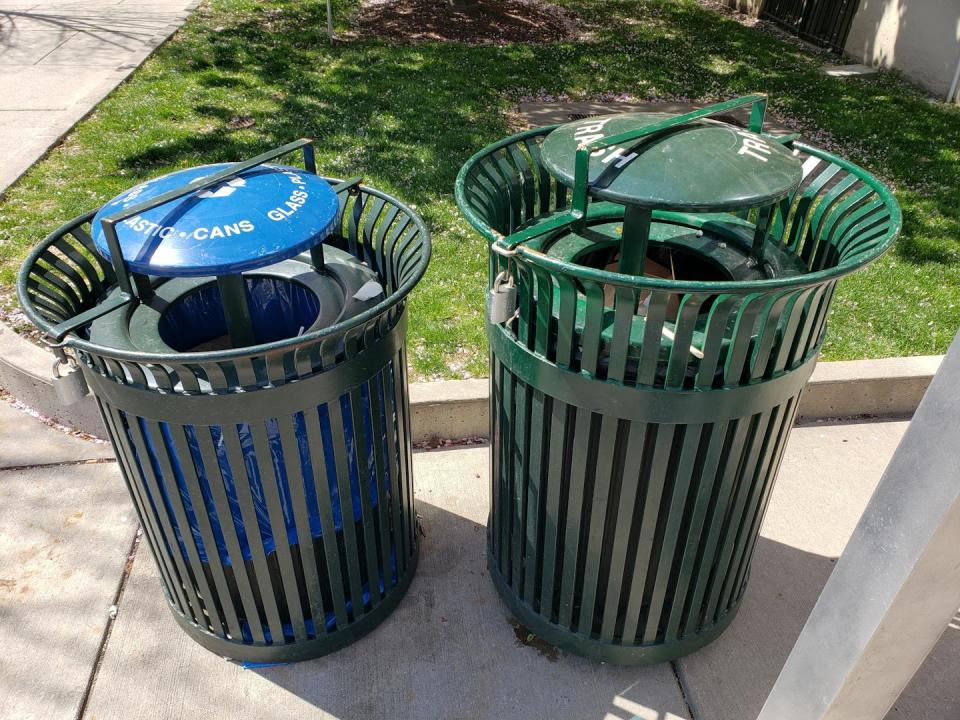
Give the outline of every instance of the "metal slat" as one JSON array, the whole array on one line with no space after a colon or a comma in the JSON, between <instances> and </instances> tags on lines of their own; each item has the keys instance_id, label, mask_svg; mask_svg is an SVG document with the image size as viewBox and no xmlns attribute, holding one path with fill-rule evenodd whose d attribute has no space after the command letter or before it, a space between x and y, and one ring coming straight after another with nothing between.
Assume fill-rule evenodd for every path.
<instances>
[{"instance_id":1,"label":"metal slat","mask_svg":"<svg viewBox=\"0 0 960 720\"><path fill-rule=\"evenodd\" d=\"M797 398L791 398L786 402L783 414L784 420L779 431L774 451L770 453L770 463L766 471L766 482L754 520L748 537L748 541L737 571L732 590L734 598L738 599L742 594L753 553L779 468L786 448L790 431L793 426L799 404Z\"/></svg>"},{"instance_id":2,"label":"metal slat","mask_svg":"<svg viewBox=\"0 0 960 720\"><path fill-rule=\"evenodd\" d=\"M300 594L291 551L291 544L287 531L279 490L281 479L278 468L274 463L281 463L285 466L285 457L274 458L265 423L258 422L249 424L261 486L264 492L270 525L275 547L276 558L279 565L281 585L292 627L294 640L301 641L307 638L304 613L300 603Z\"/></svg>"},{"instance_id":3,"label":"metal slat","mask_svg":"<svg viewBox=\"0 0 960 720\"><path fill-rule=\"evenodd\" d=\"M202 626L222 635L226 632L215 603L202 566L191 525L189 522L184 504L172 466L169 448L162 435L160 424L145 419L146 435L152 443L154 454L160 467L160 475L157 479L165 485L167 498L173 510L182 543L186 550L188 559L187 574L193 583L188 583L187 591L191 598L191 602L198 601L196 619Z\"/></svg>"},{"instance_id":4,"label":"metal slat","mask_svg":"<svg viewBox=\"0 0 960 720\"><path fill-rule=\"evenodd\" d=\"M254 643L264 643L263 621L258 611L253 586L255 579L251 581L241 547L237 530L228 498L223 484L222 469L214 446L210 427L196 433L198 446L217 515L220 520L220 526L231 562L231 567L244 617ZM237 601L231 597L231 605Z\"/></svg>"},{"instance_id":5,"label":"metal slat","mask_svg":"<svg viewBox=\"0 0 960 720\"><path fill-rule=\"evenodd\" d=\"M679 306L672 344L669 355L664 384L664 388L682 388L686 379L687 370L691 362L691 357L696 357L695 353L704 354L700 350L692 347L694 330L698 319L700 308L706 296L695 294L685 294Z\"/></svg>"},{"instance_id":6,"label":"metal slat","mask_svg":"<svg viewBox=\"0 0 960 720\"><path fill-rule=\"evenodd\" d=\"M598 282L584 282L586 298L584 313L584 324L581 335L581 371L595 375L599 365L601 346L601 335L603 327L604 305L604 298L603 287Z\"/></svg>"},{"instance_id":7,"label":"metal slat","mask_svg":"<svg viewBox=\"0 0 960 720\"><path fill-rule=\"evenodd\" d=\"M725 385L735 385L741 382L744 366L751 351L754 338L755 329L763 311L766 298L765 294L753 293L744 298L737 314L724 367L723 376Z\"/></svg>"},{"instance_id":8,"label":"metal slat","mask_svg":"<svg viewBox=\"0 0 960 720\"><path fill-rule=\"evenodd\" d=\"M355 515L351 489L344 431L345 424L341 408L341 402L338 398L327 404L329 416L329 431L331 435L337 486L342 522L343 545L347 563L352 611L354 621L363 616L366 610L363 598L361 560L355 522Z\"/></svg>"},{"instance_id":9,"label":"metal slat","mask_svg":"<svg viewBox=\"0 0 960 720\"><path fill-rule=\"evenodd\" d=\"M740 419L732 422L733 430L717 471L719 481L711 502L712 507L706 527L706 535L702 540L699 569L684 625L688 632L696 632L702 629L704 618L704 602L707 591L714 574L716 555L719 549L719 542L736 484L738 470L744 453L744 445L749 439L754 419Z\"/></svg>"},{"instance_id":10,"label":"metal slat","mask_svg":"<svg viewBox=\"0 0 960 720\"><path fill-rule=\"evenodd\" d=\"M139 520L158 569L168 600L175 609L182 614L188 613L189 609L175 568L171 568L171 560L165 546L162 530L157 527L157 519L144 492L140 481L140 471L130 441L125 439L126 433L120 411L116 408L105 404L95 397L120 465L125 481L138 514Z\"/></svg>"},{"instance_id":11,"label":"metal slat","mask_svg":"<svg viewBox=\"0 0 960 720\"><path fill-rule=\"evenodd\" d=\"M504 374L504 366L496 360L495 356L491 355L490 392L489 398L490 428L490 448L488 480L491 503L487 526L487 542L489 557L498 558L502 555L499 542L501 525L500 512L502 501L500 489L500 479L503 465L502 458L503 449L502 440L502 405Z\"/></svg>"},{"instance_id":12,"label":"metal slat","mask_svg":"<svg viewBox=\"0 0 960 720\"><path fill-rule=\"evenodd\" d=\"M295 425L295 415L277 418L282 454L290 492L289 500L294 516L305 589L309 603L309 618L313 620L315 636L319 637L325 633L325 623L326 611L322 602L321 579L310 524L310 511L307 506L306 483L313 480L305 477Z\"/></svg>"},{"instance_id":13,"label":"metal slat","mask_svg":"<svg viewBox=\"0 0 960 720\"><path fill-rule=\"evenodd\" d=\"M515 431L514 427L516 419L515 402L516 380L512 374L505 371L503 378L503 396L501 410L501 461L499 493L501 497L500 513L499 558L499 569L509 585L511 567L510 560L513 496L513 490L515 443Z\"/></svg>"},{"instance_id":14,"label":"metal slat","mask_svg":"<svg viewBox=\"0 0 960 720\"><path fill-rule=\"evenodd\" d=\"M412 447L408 376L407 372L406 349L402 346L398 352L398 361L397 366L399 370L400 382L396 383L396 389L400 398L398 405L403 421L401 439L403 449L402 458L405 470L404 478L405 482L404 496L407 502L406 515L408 521L409 545L411 556L415 553L419 542L418 538L419 528L415 504L412 462Z\"/></svg>"},{"instance_id":15,"label":"metal slat","mask_svg":"<svg viewBox=\"0 0 960 720\"><path fill-rule=\"evenodd\" d=\"M393 360L393 371L391 378L394 396L394 409L396 417L397 441L399 454L397 482L399 487L398 498L400 506L400 513L397 520L402 534L403 561L402 566L405 572L408 562L416 553L415 532L416 518L412 516L413 508L413 500L409 495L412 484L410 473L409 455L411 451L411 444L405 409L407 402L402 386L405 381L404 360L402 353L398 351Z\"/></svg>"},{"instance_id":16,"label":"metal slat","mask_svg":"<svg viewBox=\"0 0 960 720\"><path fill-rule=\"evenodd\" d=\"M675 426L659 424L654 432L653 449L648 465L644 469L646 482L634 564L630 578L630 588L624 618L622 636L624 644L633 644L637 642L638 627L642 624L641 614L645 600L649 569L657 557L659 549L656 542L657 530L662 515L661 508L667 487L669 470L668 466L675 437Z\"/></svg>"},{"instance_id":17,"label":"metal slat","mask_svg":"<svg viewBox=\"0 0 960 720\"><path fill-rule=\"evenodd\" d=\"M754 347L747 364L750 381L755 381L768 375L767 371L771 354L779 331L782 314L791 297L788 293L775 293L769 297L762 313L758 334L753 343Z\"/></svg>"},{"instance_id":18,"label":"metal slat","mask_svg":"<svg viewBox=\"0 0 960 720\"><path fill-rule=\"evenodd\" d=\"M610 539L606 524L610 503L618 501L611 494L620 421L614 417L604 416L601 420L598 440L596 446L596 470L589 503L588 528L587 543L583 550L585 558L582 585L582 594L579 616L577 621L578 631L581 635L591 636L595 620L595 608L599 585L602 581L600 574L601 559L609 548Z\"/></svg>"},{"instance_id":19,"label":"metal slat","mask_svg":"<svg viewBox=\"0 0 960 720\"><path fill-rule=\"evenodd\" d=\"M573 351L576 338L576 322L577 292L575 284L571 279L559 274L556 278L559 289L559 296L555 362L561 367L570 367L573 361Z\"/></svg>"},{"instance_id":20,"label":"metal slat","mask_svg":"<svg viewBox=\"0 0 960 720\"><path fill-rule=\"evenodd\" d=\"M600 631L600 639L606 642L613 642L617 629L618 619L627 609L621 605L624 579L627 573L627 563L630 539L639 535L642 511L638 512L638 498L642 492L645 458L649 452L647 442L649 427L646 423L632 422L629 426L625 443L621 485L615 522L617 530L610 553L610 571L606 579L605 600Z\"/></svg>"},{"instance_id":21,"label":"metal slat","mask_svg":"<svg viewBox=\"0 0 960 720\"><path fill-rule=\"evenodd\" d=\"M562 504L570 476L568 431L572 417L572 410L563 402L553 398L549 432L549 467L547 479L546 506L543 522L543 553L542 588L540 598L540 613L552 621L556 611L555 592L558 566L562 557L562 534L563 529L561 511Z\"/></svg>"},{"instance_id":22,"label":"metal slat","mask_svg":"<svg viewBox=\"0 0 960 720\"><path fill-rule=\"evenodd\" d=\"M76 249L74 245L66 239L66 235L55 240L51 247L55 247L61 252L77 267L78 277L82 278L90 294L90 299L99 298L104 292L104 287L100 275L85 255Z\"/></svg>"},{"instance_id":23,"label":"metal slat","mask_svg":"<svg viewBox=\"0 0 960 720\"><path fill-rule=\"evenodd\" d=\"M524 601L533 608L536 601L536 586L539 579L543 530L542 513L545 498L544 487L547 470L549 431L548 433L549 411L546 398L541 390L532 389L529 428L529 466L527 472L527 483L525 507L523 559L524 573L524 584L522 594Z\"/></svg>"},{"instance_id":24,"label":"metal slat","mask_svg":"<svg viewBox=\"0 0 960 720\"><path fill-rule=\"evenodd\" d=\"M739 521L729 558L724 575L723 586L714 607L714 615L721 615L729 608L733 599L732 594L735 587L734 580L741 563L747 542L753 531L760 500L768 481L771 482L775 479L768 475L769 464L779 448L776 443L783 425L783 407L776 407L770 413L764 432L763 440L758 453L747 463L746 470L749 474L749 496L739 515Z\"/></svg>"},{"instance_id":25,"label":"metal slat","mask_svg":"<svg viewBox=\"0 0 960 720\"><path fill-rule=\"evenodd\" d=\"M786 362L786 368L792 368L805 360L818 309L826 292L826 288L821 285L812 289L810 293L805 299L802 308L802 318L799 323L799 329L794 336Z\"/></svg>"},{"instance_id":26,"label":"metal slat","mask_svg":"<svg viewBox=\"0 0 960 720\"><path fill-rule=\"evenodd\" d=\"M162 499L161 493L148 456L145 439L140 426L140 418L134 418L132 422L128 422L129 431L142 469L142 476L156 517L159 521L163 537L175 570L176 589L181 593L185 614L193 623L206 627L206 622L203 618L202 609L193 586L193 579L182 556L177 538Z\"/></svg>"},{"instance_id":27,"label":"metal slat","mask_svg":"<svg viewBox=\"0 0 960 720\"><path fill-rule=\"evenodd\" d=\"M722 457L733 429L727 422L704 427L705 431L710 430L703 461L699 463L697 476L694 480L697 489L680 561L673 602L667 618L665 636L667 640L683 637L696 630L685 625L685 619L692 608L692 594L697 582L697 573L704 545L704 533L708 526L708 516L714 504L714 497L717 491Z\"/></svg>"},{"instance_id":28,"label":"metal slat","mask_svg":"<svg viewBox=\"0 0 960 720\"><path fill-rule=\"evenodd\" d=\"M551 322L554 315L553 309L554 295L554 289L551 275L541 269L534 269L532 273L536 288L536 311L534 315L535 332L531 348L539 354L545 357L551 357L552 344L551 337Z\"/></svg>"},{"instance_id":29,"label":"metal slat","mask_svg":"<svg viewBox=\"0 0 960 720\"><path fill-rule=\"evenodd\" d=\"M824 286L819 303L816 307L809 335L806 339L806 346L803 355L804 358L809 356L821 344L826 321L834 290L835 284L831 283Z\"/></svg>"},{"instance_id":30,"label":"metal slat","mask_svg":"<svg viewBox=\"0 0 960 720\"><path fill-rule=\"evenodd\" d=\"M747 444L737 471L736 484L728 515L725 519L718 544L719 552L716 558L715 570L707 597L704 613L705 622L713 622L717 613L717 604L726 581L736 542L736 536L743 522L749 497L755 484L754 479L757 462L774 418L769 411L752 418Z\"/></svg>"},{"instance_id":31,"label":"metal slat","mask_svg":"<svg viewBox=\"0 0 960 720\"><path fill-rule=\"evenodd\" d=\"M515 324L517 340L526 347L532 349L535 344L536 331L535 326L537 310L533 289L534 285L532 274L529 267L517 265L514 269L514 275L517 288L517 308L519 314Z\"/></svg>"},{"instance_id":32,"label":"metal slat","mask_svg":"<svg viewBox=\"0 0 960 720\"><path fill-rule=\"evenodd\" d=\"M377 581L380 566L377 555L376 532L370 494L370 479L368 461L369 443L365 426L360 387L354 387L349 393L350 411L356 462L358 494L361 508L361 521L363 533L367 582L371 609L376 608L380 601L380 594Z\"/></svg>"},{"instance_id":33,"label":"metal slat","mask_svg":"<svg viewBox=\"0 0 960 720\"><path fill-rule=\"evenodd\" d=\"M787 320L783 323L781 336L778 343L772 369L774 375L781 373L786 367L788 356L800 326L800 322L803 316L803 309L815 288L807 288L793 293L785 313Z\"/></svg>"},{"instance_id":34,"label":"metal slat","mask_svg":"<svg viewBox=\"0 0 960 720\"><path fill-rule=\"evenodd\" d=\"M509 145L508 150L521 179L521 199L522 197L523 222L528 222L535 217L535 209L536 205L535 198L534 178L529 161L516 144Z\"/></svg>"},{"instance_id":35,"label":"metal slat","mask_svg":"<svg viewBox=\"0 0 960 720\"><path fill-rule=\"evenodd\" d=\"M338 545L330 491L331 479L328 474L318 410L315 408L304 411L304 420L310 454L311 478L314 488L321 528L321 539L330 591L333 603L335 630L343 629L349 624L342 563Z\"/></svg>"},{"instance_id":36,"label":"metal slat","mask_svg":"<svg viewBox=\"0 0 960 720\"><path fill-rule=\"evenodd\" d=\"M376 484L377 504L377 533L381 566L380 573L385 597L394 583L391 566L391 557L395 557L390 529L390 516L391 502L390 475L385 455L386 438L393 433L393 424L392 411L388 417L385 397L382 371L372 377L368 384L370 395L371 425L373 429L372 441L374 450L374 476Z\"/></svg>"},{"instance_id":37,"label":"metal slat","mask_svg":"<svg viewBox=\"0 0 960 720\"><path fill-rule=\"evenodd\" d=\"M670 580L679 564L678 555L682 555L680 537L683 524L688 518L687 508L692 491L696 491L694 467L701 445L703 425L695 424L678 428L683 440L675 442L679 447L679 456L671 471L672 477L668 484L669 498L662 537L659 545L660 549L656 574L653 580L646 623L640 636L640 642L648 644L663 640L661 628L665 629L666 618L662 618L669 591Z\"/></svg>"},{"instance_id":38,"label":"metal slat","mask_svg":"<svg viewBox=\"0 0 960 720\"><path fill-rule=\"evenodd\" d=\"M563 532L561 590L558 614L558 624L565 628L573 629L572 624L575 604L579 598L581 591L578 581L578 568L581 556L580 550L585 497L589 497L587 487L592 485L595 468L593 461L594 416L589 410L577 409L574 422L574 431L572 437L572 456L570 464L570 480L567 498L565 527Z\"/></svg>"},{"instance_id":39,"label":"metal slat","mask_svg":"<svg viewBox=\"0 0 960 720\"><path fill-rule=\"evenodd\" d=\"M196 467L194 458L187 443L186 435L188 426L170 426L170 432L180 469L193 505L193 512L206 552L208 569L214 580L216 594L210 598L212 605L225 616L227 633L234 638L242 637L240 621L231 600L231 595L213 531L210 509L206 506L200 486L200 477L209 477L204 466Z\"/></svg>"},{"instance_id":40,"label":"metal slat","mask_svg":"<svg viewBox=\"0 0 960 720\"><path fill-rule=\"evenodd\" d=\"M654 385L657 367L659 361L667 304L670 298L670 294L662 291L650 291L649 300L647 304L643 338L640 351L637 375L637 385L649 386Z\"/></svg>"},{"instance_id":41,"label":"metal slat","mask_svg":"<svg viewBox=\"0 0 960 720\"><path fill-rule=\"evenodd\" d=\"M270 633L272 644L283 644L283 630L274 587L268 566L260 528L251 491L251 487L242 451L238 428L224 426L221 430L221 438L225 448L229 467L236 492L245 535L251 554L254 573L259 594L258 601L262 607Z\"/></svg>"},{"instance_id":42,"label":"metal slat","mask_svg":"<svg viewBox=\"0 0 960 720\"><path fill-rule=\"evenodd\" d=\"M520 595L523 590L523 551L526 538L526 503L528 488L530 422L529 403L531 389L523 383L517 383L515 390L514 431L513 441L514 453L512 460L513 464L513 484L511 500L511 562L510 583Z\"/></svg>"},{"instance_id":43,"label":"metal slat","mask_svg":"<svg viewBox=\"0 0 960 720\"><path fill-rule=\"evenodd\" d=\"M608 380L622 383L625 377L630 350L630 336L637 305L637 295L635 291L629 288L617 287L614 292L614 310L613 331L607 376Z\"/></svg>"}]
</instances>

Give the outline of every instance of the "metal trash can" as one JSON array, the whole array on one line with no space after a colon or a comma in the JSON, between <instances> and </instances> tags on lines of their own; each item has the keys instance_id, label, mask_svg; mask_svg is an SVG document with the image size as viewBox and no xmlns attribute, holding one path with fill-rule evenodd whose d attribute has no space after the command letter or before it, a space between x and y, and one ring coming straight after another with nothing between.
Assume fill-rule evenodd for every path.
<instances>
[{"instance_id":1,"label":"metal trash can","mask_svg":"<svg viewBox=\"0 0 960 720\"><path fill-rule=\"evenodd\" d=\"M56 230L31 253L21 271L18 290L22 308L47 337L59 357L55 383L66 402L93 391L175 618L191 637L212 651L238 660L268 662L307 659L339 649L372 629L396 606L411 581L417 561L418 537L413 495L405 341L407 295L422 277L430 258L430 235L420 218L403 203L354 179L343 182L317 177L311 143L303 139L245 162L187 169L142 184ZM302 149L306 168L269 164L271 160Z\"/></svg>"},{"instance_id":2,"label":"metal trash can","mask_svg":"<svg viewBox=\"0 0 960 720\"><path fill-rule=\"evenodd\" d=\"M499 592L521 624L562 649L613 663L657 663L690 653L718 636L733 618L746 586L756 538L805 383L815 366L836 281L883 254L900 230L901 212L890 192L872 176L843 159L789 137L777 138L761 133L766 97L751 96L682 115L631 112L525 131L489 146L471 158L459 173L455 192L460 210L489 243L488 335L491 353L491 508L488 526L489 569ZM749 130L708 117L751 105Z\"/></svg>"}]
</instances>

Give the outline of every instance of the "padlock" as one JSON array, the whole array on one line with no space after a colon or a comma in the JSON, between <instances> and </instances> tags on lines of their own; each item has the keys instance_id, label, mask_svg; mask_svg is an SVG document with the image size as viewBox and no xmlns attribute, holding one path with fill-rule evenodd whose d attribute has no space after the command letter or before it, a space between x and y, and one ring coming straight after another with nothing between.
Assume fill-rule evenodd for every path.
<instances>
[{"instance_id":1,"label":"padlock","mask_svg":"<svg viewBox=\"0 0 960 720\"><path fill-rule=\"evenodd\" d=\"M512 275L507 271L502 271L497 276L488 294L487 303L487 311L488 321L492 324L501 324L508 321L514 316L517 306L517 289Z\"/></svg>"},{"instance_id":2,"label":"padlock","mask_svg":"<svg viewBox=\"0 0 960 720\"><path fill-rule=\"evenodd\" d=\"M71 405L79 401L88 394L89 390L81 369L73 360L66 362L59 358L54 361L52 372L52 383L58 399L62 405ZM62 365L67 365L65 372L61 372Z\"/></svg>"}]
</instances>

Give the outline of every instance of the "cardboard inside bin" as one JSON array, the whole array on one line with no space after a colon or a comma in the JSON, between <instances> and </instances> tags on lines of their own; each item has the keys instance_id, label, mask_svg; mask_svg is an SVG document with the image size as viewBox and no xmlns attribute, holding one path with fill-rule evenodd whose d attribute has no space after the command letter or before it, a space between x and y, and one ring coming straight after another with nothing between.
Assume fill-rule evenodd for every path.
<instances>
[{"instance_id":1,"label":"cardboard inside bin","mask_svg":"<svg viewBox=\"0 0 960 720\"><path fill-rule=\"evenodd\" d=\"M648 256L644 268L644 276L676 280L672 251L667 250L670 262L669 266L660 263ZM667 304L665 320L669 322L676 322L680 301L680 294L671 294ZM604 291L605 305L611 308L615 307L615 293L616 287L610 284L604 284ZM640 295L636 315L645 316L649 302L650 291L642 291ZM616 258L602 269L612 272L618 272L618 263L620 259ZM703 352L692 344L689 349L692 356L703 359ZM673 341L674 335L670 329L664 326L663 333L668 340Z\"/></svg>"},{"instance_id":2,"label":"cardboard inside bin","mask_svg":"<svg viewBox=\"0 0 960 720\"><path fill-rule=\"evenodd\" d=\"M671 261L669 267L658 262L648 256L644 268L644 276L667 279L676 279L672 261L672 252L668 255ZM675 321L677 312L679 308L679 296L672 293L667 305L666 315L668 320ZM609 284L604 284L604 298L606 306L613 308L615 304L615 294L616 286ZM637 311L638 315L645 315L650 295L649 291L644 291L640 293ZM619 258L615 258L602 269L611 272L618 272Z\"/></svg>"}]
</instances>

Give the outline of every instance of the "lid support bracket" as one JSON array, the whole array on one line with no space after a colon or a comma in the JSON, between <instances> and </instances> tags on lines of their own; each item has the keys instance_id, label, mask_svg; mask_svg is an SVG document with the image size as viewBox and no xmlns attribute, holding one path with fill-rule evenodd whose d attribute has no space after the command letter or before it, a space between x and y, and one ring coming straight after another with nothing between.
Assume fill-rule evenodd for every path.
<instances>
[{"instance_id":1,"label":"lid support bracket","mask_svg":"<svg viewBox=\"0 0 960 720\"><path fill-rule=\"evenodd\" d=\"M217 276L217 281L229 336L233 347L243 347L256 344L252 324L246 291L246 283L242 274Z\"/></svg>"},{"instance_id":2,"label":"lid support bracket","mask_svg":"<svg viewBox=\"0 0 960 720\"><path fill-rule=\"evenodd\" d=\"M751 258L755 261L758 266L762 265L764 258L764 248L766 241L769 224L772 216L773 206L766 206L759 208L754 231L753 243L751 251Z\"/></svg>"},{"instance_id":3,"label":"lid support bracket","mask_svg":"<svg viewBox=\"0 0 960 720\"><path fill-rule=\"evenodd\" d=\"M651 209L635 206L627 206L625 210L620 245L620 255L618 272L638 276L644 273L649 242L652 214Z\"/></svg>"},{"instance_id":4,"label":"lid support bracket","mask_svg":"<svg viewBox=\"0 0 960 720\"><path fill-rule=\"evenodd\" d=\"M133 280L139 299L144 302L148 301L154 296L154 290L149 279L149 277L141 273L131 273Z\"/></svg>"},{"instance_id":5,"label":"lid support bracket","mask_svg":"<svg viewBox=\"0 0 960 720\"><path fill-rule=\"evenodd\" d=\"M136 296L123 257L115 226L119 219L111 216L102 220L102 226L110 253L110 261L113 267L118 285L122 292L130 296Z\"/></svg>"}]
</instances>

